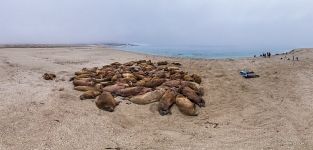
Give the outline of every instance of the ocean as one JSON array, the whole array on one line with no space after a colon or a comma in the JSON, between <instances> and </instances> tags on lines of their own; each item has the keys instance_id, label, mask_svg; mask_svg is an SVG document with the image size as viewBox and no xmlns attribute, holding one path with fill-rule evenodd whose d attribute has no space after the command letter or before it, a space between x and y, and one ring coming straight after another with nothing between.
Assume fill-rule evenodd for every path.
<instances>
[{"instance_id":1,"label":"ocean","mask_svg":"<svg viewBox=\"0 0 313 150\"><path fill-rule=\"evenodd\" d=\"M187 46L166 46L144 45L124 45L122 46L118 46L118 48L127 51L136 52L155 55L175 57L192 58L218 59L233 58L231 59L250 57L254 57L254 55L258 56L262 53L270 52L273 54L287 52L293 49L294 48L288 47L278 47L266 48L255 47L233 46L201 46L197 45Z\"/></svg>"}]
</instances>

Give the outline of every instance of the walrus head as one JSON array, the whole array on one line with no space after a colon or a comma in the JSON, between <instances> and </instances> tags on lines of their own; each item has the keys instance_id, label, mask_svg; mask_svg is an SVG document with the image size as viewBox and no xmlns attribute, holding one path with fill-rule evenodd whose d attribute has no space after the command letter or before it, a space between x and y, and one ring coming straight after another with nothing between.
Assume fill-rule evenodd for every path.
<instances>
[{"instance_id":1,"label":"walrus head","mask_svg":"<svg viewBox=\"0 0 313 150\"><path fill-rule=\"evenodd\" d=\"M197 105L200 107L205 107L205 103L204 99L200 97L201 100L200 101Z\"/></svg>"},{"instance_id":2,"label":"walrus head","mask_svg":"<svg viewBox=\"0 0 313 150\"><path fill-rule=\"evenodd\" d=\"M171 114L170 110L168 109L169 110L160 109L159 112L160 115L162 116L166 115Z\"/></svg>"},{"instance_id":3,"label":"walrus head","mask_svg":"<svg viewBox=\"0 0 313 150\"><path fill-rule=\"evenodd\" d=\"M114 108L110 106L104 106L102 109L106 111L113 112L114 110Z\"/></svg>"}]
</instances>

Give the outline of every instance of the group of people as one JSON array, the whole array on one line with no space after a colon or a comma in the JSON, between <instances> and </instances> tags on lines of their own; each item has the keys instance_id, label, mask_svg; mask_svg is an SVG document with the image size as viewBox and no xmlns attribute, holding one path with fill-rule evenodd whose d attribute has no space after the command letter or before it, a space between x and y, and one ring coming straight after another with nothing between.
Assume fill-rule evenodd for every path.
<instances>
[{"instance_id":1,"label":"group of people","mask_svg":"<svg viewBox=\"0 0 313 150\"><path fill-rule=\"evenodd\" d=\"M260 58L261 57L268 58L266 57L270 58L272 54L269 52L264 53L260 54ZM256 57L256 55L253 56Z\"/></svg>"},{"instance_id":2,"label":"group of people","mask_svg":"<svg viewBox=\"0 0 313 150\"><path fill-rule=\"evenodd\" d=\"M268 52L260 54L260 57L269 58L272 56L271 52ZM282 56L281 59L284 59L289 60L291 59L287 57L287 53L288 55L287 51L286 53L281 53L286 56L283 58ZM299 61L299 58L294 56L292 56L292 60L295 61ZM255 58L258 56L254 55Z\"/></svg>"},{"instance_id":3,"label":"group of people","mask_svg":"<svg viewBox=\"0 0 313 150\"><path fill-rule=\"evenodd\" d=\"M266 57L270 58L272 54L269 52L265 52L267 53L263 53L259 56L262 57L266 58Z\"/></svg>"}]
</instances>

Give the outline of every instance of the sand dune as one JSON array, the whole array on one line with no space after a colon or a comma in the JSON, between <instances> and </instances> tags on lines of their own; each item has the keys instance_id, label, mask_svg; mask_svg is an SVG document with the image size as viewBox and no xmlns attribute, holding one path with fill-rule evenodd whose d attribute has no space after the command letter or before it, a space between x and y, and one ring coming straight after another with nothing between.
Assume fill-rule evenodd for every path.
<instances>
[{"instance_id":1,"label":"sand dune","mask_svg":"<svg viewBox=\"0 0 313 150\"><path fill-rule=\"evenodd\" d=\"M296 50L286 56L292 59L293 55L300 58L300 61L285 60L285 55L279 55L272 58L257 58L233 60L200 60L158 57L132 53L94 46L95 47L65 47L43 48L0 48L0 150L5 149L101 149L110 148L133 149L313 149L313 65L313 49L302 49ZM199 109L200 113L198 117L183 116L176 107L172 107L172 115L160 117L155 104L141 106L122 102L113 113L99 110L91 100L79 100L80 92L74 91L72 85L68 80L74 72L84 67L102 66L116 61L123 62L140 59L165 60L172 60L181 62L185 71L202 75L205 92L204 98L207 103L207 107ZM253 70L261 76L254 79L242 79L238 73L241 68L248 68ZM46 72L56 73L57 77L56 81L45 81L40 77ZM63 87L65 91L58 91Z\"/></svg>"}]
</instances>

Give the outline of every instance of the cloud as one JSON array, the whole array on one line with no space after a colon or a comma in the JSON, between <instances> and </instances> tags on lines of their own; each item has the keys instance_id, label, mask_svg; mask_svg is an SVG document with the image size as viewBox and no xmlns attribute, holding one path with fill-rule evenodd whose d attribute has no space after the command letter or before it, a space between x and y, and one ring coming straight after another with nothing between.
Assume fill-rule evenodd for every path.
<instances>
[{"instance_id":1,"label":"cloud","mask_svg":"<svg viewBox=\"0 0 313 150\"><path fill-rule=\"evenodd\" d=\"M276 46L285 45L297 47L313 47L313 42L311 36L313 32L313 1L307 0L270 0L266 1L260 0L209 0L205 1L201 0L160 0L156 1L138 0L91 0L87 1L83 0L29 0L25 1L15 0L2 0L0 7L0 43L87 43L110 42L131 42L146 43L162 45L240 45L263 46Z\"/></svg>"}]
</instances>

